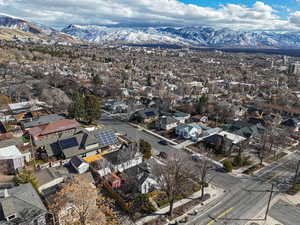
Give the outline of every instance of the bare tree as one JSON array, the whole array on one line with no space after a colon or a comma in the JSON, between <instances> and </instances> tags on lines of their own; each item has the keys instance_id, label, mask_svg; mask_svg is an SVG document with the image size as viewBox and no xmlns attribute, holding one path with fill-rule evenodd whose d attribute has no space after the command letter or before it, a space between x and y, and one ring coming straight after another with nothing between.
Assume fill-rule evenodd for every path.
<instances>
[{"instance_id":1,"label":"bare tree","mask_svg":"<svg viewBox=\"0 0 300 225\"><path fill-rule=\"evenodd\" d=\"M98 190L85 180L76 177L63 184L61 189L55 195L53 204L50 205L50 209L54 214L58 216L60 223L64 224L73 225L102 225L117 224L116 215L113 211L111 207L111 202L99 193L98 194Z\"/></svg>"},{"instance_id":2,"label":"bare tree","mask_svg":"<svg viewBox=\"0 0 300 225\"><path fill-rule=\"evenodd\" d=\"M198 168L199 174L199 182L201 186L201 197L199 198L203 199L204 197L205 192L205 188L207 185L207 176L208 172L211 167L211 161L207 160L209 159L207 158L205 158L201 160L199 164L198 162L196 165L197 170ZM209 157L210 152L207 156L208 157Z\"/></svg>"},{"instance_id":3,"label":"bare tree","mask_svg":"<svg viewBox=\"0 0 300 225\"><path fill-rule=\"evenodd\" d=\"M267 132L264 132L261 137L260 142L258 146L257 153L257 155L260 161L260 165L264 164L263 163L263 160L267 157L269 150L267 147L268 140L268 136Z\"/></svg>"},{"instance_id":4,"label":"bare tree","mask_svg":"<svg viewBox=\"0 0 300 225\"><path fill-rule=\"evenodd\" d=\"M187 183L191 181L191 179L195 177L194 169L191 167L191 163L188 163L188 159L187 156L179 152L175 152L177 153L170 154L168 158L164 164L156 164L152 170L153 174L156 175L159 189L166 194L168 200L170 204L169 213L168 211L169 216L172 216L174 203L177 196L184 192L184 188Z\"/></svg>"}]
</instances>

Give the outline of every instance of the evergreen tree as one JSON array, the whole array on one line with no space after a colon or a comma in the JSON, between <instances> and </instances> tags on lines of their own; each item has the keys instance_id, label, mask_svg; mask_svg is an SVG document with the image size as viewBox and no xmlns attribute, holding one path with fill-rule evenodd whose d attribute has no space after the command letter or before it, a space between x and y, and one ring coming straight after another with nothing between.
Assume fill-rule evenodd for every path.
<instances>
[{"instance_id":1,"label":"evergreen tree","mask_svg":"<svg viewBox=\"0 0 300 225\"><path fill-rule=\"evenodd\" d=\"M85 118L86 111L85 108L85 97L81 94L77 92L73 95L73 103L70 105L69 110L69 115L76 119L82 120L80 119Z\"/></svg>"},{"instance_id":2,"label":"evergreen tree","mask_svg":"<svg viewBox=\"0 0 300 225\"><path fill-rule=\"evenodd\" d=\"M151 153L152 148L151 144L146 141L142 139L140 141L140 151L143 155L145 160L146 159L150 159L152 155L152 151Z\"/></svg>"},{"instance_id":3,"label":"evergreen tree","mask_svg":"<svg viewBox=\"0 0 300 225\"><path fill-rule=\"evenodd\" d=\"M92 123L93 121L99 119L101 115L101 106L99 100L96 96L92 95L87 95L84 100L85 112L85 119L88 123Z\"/></svg>"}]
</instances>

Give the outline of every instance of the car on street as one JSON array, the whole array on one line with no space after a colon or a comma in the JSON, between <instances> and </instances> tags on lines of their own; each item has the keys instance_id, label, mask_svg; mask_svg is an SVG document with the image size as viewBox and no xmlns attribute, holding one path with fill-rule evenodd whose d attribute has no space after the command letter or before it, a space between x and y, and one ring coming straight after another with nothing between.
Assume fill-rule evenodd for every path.
<instances>
[{"instance_id":1,"label":"car on street","mask_svg":"<svg viewBox=\"0 0 300 225\"><path fill-rule=\"evenodd\" d=\"M162 145L168 145L168 142L165 140L160 140L158 143Z\"/></svg>"}]
</instances>

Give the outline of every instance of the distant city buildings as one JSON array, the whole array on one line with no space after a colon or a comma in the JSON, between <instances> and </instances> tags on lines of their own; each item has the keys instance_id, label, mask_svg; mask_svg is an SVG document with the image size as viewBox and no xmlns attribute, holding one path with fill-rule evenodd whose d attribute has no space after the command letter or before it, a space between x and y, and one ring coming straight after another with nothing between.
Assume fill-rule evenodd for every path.
<instances>
[{"instance_id":1,"label":"distant city buildings","mask_svg":"<svg viewBox=\"0 0 300 225\"><path fill-rule=\"evenodd\" d=\"M288 69L288 73L291 74L299 74L300 72L300 62L293 62L295 63L290 63Z\"/></svg>"}]
</instances>

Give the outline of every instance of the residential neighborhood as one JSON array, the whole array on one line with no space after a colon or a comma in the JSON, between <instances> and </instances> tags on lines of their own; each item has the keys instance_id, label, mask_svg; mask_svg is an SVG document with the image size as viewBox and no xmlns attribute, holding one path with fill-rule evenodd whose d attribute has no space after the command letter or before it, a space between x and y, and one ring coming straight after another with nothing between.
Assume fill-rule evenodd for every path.
<instances>
[{"instance_id":1,"label":"residential neighborhood","mask_svg":"<svg viewBox=\"0 0 300 225\"><path fill-rule=\"evenodd\" d=\"M190 38L189 45L200 42L198 34L192 28L179 39L174 38L181 33L183 28L177 27L174 35L163 38L168 44L157 43L156 29L160 29L160 35L170 32L167 26L156 28L130 28L130 38L121 38L125 31L110 20L102 22L110 24L108 28L92 25L84 30L81 37L60 32L21 20L4 17L0 17L0 25L5 22L19 21L17 27L7 28L11 32L17 32L12 39L2 38L0 27L0 225L9 225L169 225L173 224L202 225L300 225L300 54L295 49L272 49L270 45L254 47L236 46L223 35L225 47L220 47L214 39L214 46L188 45L184 40ZM94 41L83 40L85 36L99 34L103 35ZM68 29L84 29L85 25L70 25ZM259 35L255 34L244 37L242 44ZM200 31L209 34L211 29L203 27ZM33 32L34 37L17 37ZM148 41L142 41L144 37L153 37ZM171 44L176 39L181 45ZM105 39L111 33L112 41ZM138 44L129 40L141 40ZM21 31L19 26L29 28ZM258 2L256 8L263 4ZM2 5L0 0L0 14Z\"/></svg>"}]
</instances>

